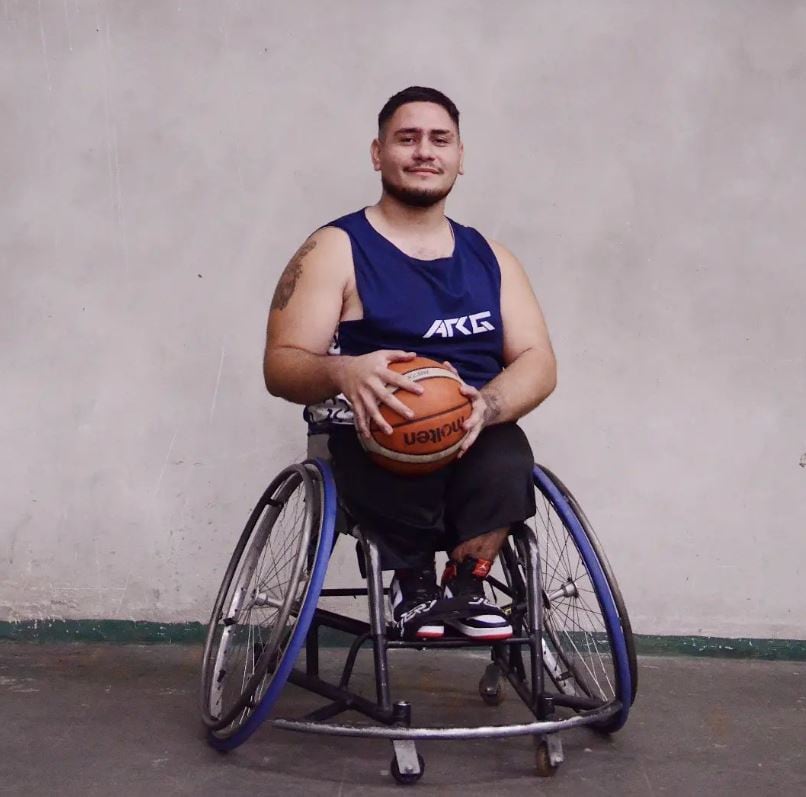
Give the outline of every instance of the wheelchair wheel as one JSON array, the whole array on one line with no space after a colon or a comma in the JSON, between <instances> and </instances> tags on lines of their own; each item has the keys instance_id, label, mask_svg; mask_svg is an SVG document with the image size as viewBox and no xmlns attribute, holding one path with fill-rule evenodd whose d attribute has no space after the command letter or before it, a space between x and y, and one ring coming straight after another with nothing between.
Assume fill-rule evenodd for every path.
<instances>
[{"instance_id":1,"label":"wheelchair wheel","mask_svg":"<svg viewBox=\"0 0 806 797\"><path fill-rule=\"evenodd\" d=\"M536 465L534 469L536 496L536 515L500 551L506 583L505 591L513 601L505 610L510 612L516 635L528 633L532 621L529 613L527 562L534 547L539 561L542 617L542 662L545 673L562 699L556 702L579 711L600 708L617 701L622 705L618 713L592 726L606 733L623 727L636 694L637 670L634 644L628 615L611 569L587 519L570 492L548 469ZM510 662L523 682L527 677L527 669L518 652L510 652Z\"/></svg>"},{"instance_id":2,"label":"wheelchair wheel","mask_svg":"<svg viewBox=\"0 0 806 797\"><path fill-rule=\"evenodd\" d=\"M537 509L534 520L540 558L541 586L543 595L544 661L546 672L558 692L590 699L604 705L617 699L621 704L621 711L594 727L606 732L616 731L624 725L637 692L637 664L633 637L628 615L612 570L588 521L572 494L550 470L536 465L534 469Z\"/></svg>"},{"instance_id":3,"label":"wheelchair wheel","mask_svg":"<svg viewBox=\"0 0 806 797\"><path fill-rule=\"evenodd\" d=\"M286 468L268 486L249 518L227 568L210 619L202 662L202 718L208 729L208 742L219 750L233 749L247 739L266 717L279 696L298 655L314 613L332 547L336 509L335 488L328 464L314 460Z\"/></svg>"}]
</instances>

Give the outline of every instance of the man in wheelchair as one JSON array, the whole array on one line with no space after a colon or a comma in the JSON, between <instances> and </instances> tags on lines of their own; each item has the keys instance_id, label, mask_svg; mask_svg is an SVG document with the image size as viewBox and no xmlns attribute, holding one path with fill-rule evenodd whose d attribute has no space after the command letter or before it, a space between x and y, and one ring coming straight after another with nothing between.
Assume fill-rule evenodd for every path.
<instances>
[{"instance_id":1,"label":"man in wheelchair","mask_svg":"<svg viewBox=\"0 0 806 797\"><path fill-rule=\"evenodd\" d=\"M556 363L543 315L522 265L507 247L445 217L445 201L464 165L458 110L449 98L432 88L410 87L390 98L380 112L370 152L373 169L381 173L382 195L378 203L330 222L313 233L290 260L278 283L269 312L264 367L265 384L271 394L305 405L308 421L327 428L338 492L353 518L377 538L383 569L395 570L391 590L394 622L404 638L440 638L447 625L462 634L485 641L511 637L510 621L484 592L485 578L512 525L530 518L535 511L532 450L516 421L540 404L556 386ZM438 471L418 477L399 476L371 463L357 437L368 437L370 422L391 433L378 407L383 403L405 417L412 415L389 388L420 392L423 388L390 368L389 363L411 359L417 354L447 363L463 380L462 392L472 401L472 413L464 423L467 433L456 461ZM438 586L433 555L440 549L449 552L449 562Z\"/></svg>"}]
</instances>

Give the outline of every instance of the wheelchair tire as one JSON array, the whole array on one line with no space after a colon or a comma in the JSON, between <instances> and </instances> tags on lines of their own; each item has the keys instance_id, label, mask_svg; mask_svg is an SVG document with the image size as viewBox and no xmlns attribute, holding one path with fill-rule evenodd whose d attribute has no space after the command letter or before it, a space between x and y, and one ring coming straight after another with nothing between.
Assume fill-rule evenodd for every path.
<instances>
[{"instance_id":1,"label":"wheelchair tire","mask_svg":"<svg viewBox=\"0 0 806 797\"><path fill-rule=\"evenodd\" d=\"M304 642L321 591L332 547L336 512L336 491L329 465L321 460L311 460L285 468L270 484L251 513L226 570L209 623L202 663L202 718L208 730L208 742L219 751L231 750L244 742L259 727L276 702Z\"/></svg>"},{"instance_id":2,"label":"wheelchair tire","mask_svg":"<svg viewBox=\"0 0 806 797\"><path fill-rule=\"evenodd\" d=\"M543 473L551 479L567 500L574 512L599 562L612 596L624 634L630 671L631 688L630 705L634 702L637 693L638 681L637 658L634 637L628 613L619 587L609 561L591 525L579 504L571 492L555 474L546 468L541 466Z\"/></svg>"},{"instance_id":3,"label":"wheelchair tire","mask_svg":"<svg viewBox=\"0 0 806 797\"><path fill-rule=\"evenodd\" d=\"M420 769L419 773L401 773L398 764L397 759L393 757L390 764L390 771L395 781L401 785L414 785L423 777L425 770L425 762L422 756L418 754L417 757Z\"/></svg>"},{"instance_id":4,"label":"wheelchair tire","mask_svg":"<svg viewBox=\"0 0 806 797\"><path fill-rule=\"evenodd\" d=\"M558 666L545 669L558 691L584 695L605 703L617 700L622 704L618 713L593 726L603 732L614 732L624 725L637 692L637 665L634 642L628 614L611 568L590 524L572 494L552 472L536 464L534 471L538 508L535 521L539 549L543 606L544 639Z\"/></svg>"}]
</instances>

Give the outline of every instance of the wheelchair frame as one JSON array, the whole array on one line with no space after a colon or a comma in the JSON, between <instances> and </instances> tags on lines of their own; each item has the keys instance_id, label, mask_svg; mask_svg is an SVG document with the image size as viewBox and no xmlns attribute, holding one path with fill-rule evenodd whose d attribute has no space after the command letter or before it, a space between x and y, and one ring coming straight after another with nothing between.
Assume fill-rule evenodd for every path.
<instances>
[{"instance_id":1,"label":"wheelchair frame","mask_svg":"<svg viewBox=\"0 0 806 797\"><path fill-rule=\"evenodd\" d=\"M580 527L572 533L581 557L591 574L608 631L608 641L613 647L613 668L622 693L604 704L591 696L559 688L573 676L569 662L559 660L557 641L544 625L543 611L550 598L542 591L539 548L535 530L523 524L507 540L501 554L507 584L490 577L493 586L510 597L514 637L493 643L460 637L431 640L403 640L388 634L379 549L373 537L354 524L350 533L357 538L358 564L367 587L321 589L333 545L337 511L335 488L328 461L312 458L301 465L322 482L317 558L312 567L311 582L282 660L272 675L272 682L240 729L225 740L210 732L207 739L219 750L230 750L245 741L263 721L276 728L297 732L392 739L393 746L392 774L399 783L414 783L423 775L424 763L415 746L416 740L485 738L532 735L536 738L536 767L539 775L553 775L564 759L559 731L586 724L612 731L625 723L636 689L635 655L629 621L611 571L579 506L561 482L547 469L535 465L535 479L541 478L541 491L552 491L551 501L563 504ZM502 679L506 679L536 720L526 723L472 727L413 727L411 703L392 699L388 658L389 650L489 647L492 658L480 680L479 691L485 702L496 704ZM319 629L330 628L354 636L337 684L322 679L319 668ZM329 701L301 718L266 718L286 680ZM375 703L349 689L357 654L368 641L372 645L376 698ZM319 596L368 597L369 623L317 607ZM334 723L329 720L348 710L357 711L380 724L373 726ZM221 619L214 611L204 657L207 662L214 624ZM562 706L576 712L572 717L554 718L555 711ZM547 674L558 690L549 694L544 687ZM293 666L304 645L304 668ZM210 685L203 676L203 702ZM524 662L523 649L528 649L528 665Z\"/></svg>"}]
</instances>

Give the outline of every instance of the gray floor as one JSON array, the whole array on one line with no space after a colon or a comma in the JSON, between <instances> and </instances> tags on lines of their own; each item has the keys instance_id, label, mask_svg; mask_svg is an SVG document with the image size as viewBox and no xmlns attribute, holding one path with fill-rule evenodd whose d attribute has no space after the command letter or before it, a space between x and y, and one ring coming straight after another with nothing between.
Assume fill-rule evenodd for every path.
<instances>
[{"instance_id":1,"label":"gray floor","mask_svg":"<svg viewBox=\"0 0 806 797\"><path fill-rule=\"evenodd\" d=\"M0 642L0 703L5 721L0 732L0 793L18 795L288 795L400 794L389 772L390 742L303 736L263 728L235 753L220 755L206 745L196 713L199 649L176 646L52 645ZM806 663L647 657L640 662L640 693L627 727L609 740L583 729L564 733L566 761L554 779L536 779L533 770L530 738L419 743L426 762L426 775L413 791L421 795L440 794L482 795L536 792L548 795L654 794L806 795ZM403 652L394 655L395 697L411 699L420 724L476 724L528 719L512 695L497 709L482 705L475 688L486 660L479 654ZM310 697L288 686L279 711L289 714L312 705ZM324 655L334 663L344 652L330 649ZM360 672L368 673L365 656Z\"/></svg>"}]
</instances>

